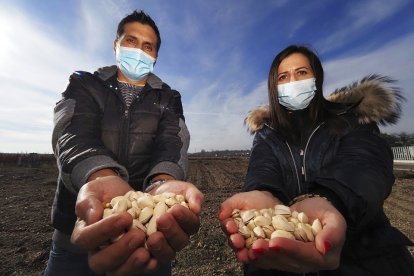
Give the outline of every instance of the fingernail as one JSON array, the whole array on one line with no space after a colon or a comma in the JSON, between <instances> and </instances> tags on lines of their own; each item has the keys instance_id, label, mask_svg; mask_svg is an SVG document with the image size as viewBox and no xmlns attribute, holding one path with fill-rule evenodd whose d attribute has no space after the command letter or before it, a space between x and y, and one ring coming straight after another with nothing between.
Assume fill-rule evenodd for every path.
<instances>
[{"instance_id":1,"label":"fingernail","mask_svg":"<svg viewBox=\"0 0 414 276\"><path fill-rule=\"evenodd\" d=\"M266 251L262 248L254 248L253 251L257 254L262 254Z\"/></svg>"},{"instance_id":2,"label":"fingernail","mask_svg":"<svg viewBox=\"0 0 414 276\"><path fill-rule=\"evenodd\" d=\"M272 246L274 247L269 247L270 250L276 252L280 251L280 247L278 246Z\"/></svg>"},{"instance_id":3,"label":"fingernail","mask_svg":"<svg viewBox=\"0 0 414 276\"><path fill-rule=\"evenodd\" d=\"M324 255L326 255L328 253L332 246L330 242L328 241L324 241Z\"/></svg>"}]
</instances>

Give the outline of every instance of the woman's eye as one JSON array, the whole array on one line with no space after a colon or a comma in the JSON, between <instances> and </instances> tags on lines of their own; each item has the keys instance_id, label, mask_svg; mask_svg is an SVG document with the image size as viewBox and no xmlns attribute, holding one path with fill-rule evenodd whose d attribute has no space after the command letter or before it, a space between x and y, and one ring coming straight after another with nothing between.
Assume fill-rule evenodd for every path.
<instances>
[{"instance_id":1,"label":"woman's eye","mask_svg":"<svg viewBox=\"0 0 414 276\"><path fill-rule=\"evenodd\" d=\"M278 80L281 81L286 79L286 75L282 75L278 77Z\"/></svg>"}]
</instances>

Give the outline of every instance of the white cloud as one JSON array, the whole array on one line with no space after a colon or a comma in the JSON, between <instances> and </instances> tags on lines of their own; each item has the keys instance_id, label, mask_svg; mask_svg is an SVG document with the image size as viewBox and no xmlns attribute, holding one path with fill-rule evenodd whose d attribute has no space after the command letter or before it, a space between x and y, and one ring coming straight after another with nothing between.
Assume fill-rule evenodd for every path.
<instances>
[{"instance_id":1,"label":"white cloud","mask_svg":"<svg viewBox=\"0 0 414 276\"><path fill-rule=\"evenodd\" d=\"M413 87L412 74L414 71L414 64L411 59L414 55L414 32L404 37L390 42L374 51L344 58L329 61L325 63L324 69L326 73L325 88L325 93L328 94L336 88L351 84L352 82L360 80L364 76L375 73L388 76L398 81L397 84L402 90L407 101L403 106L403 116L397 125L384 128L385 132L398 132L405 131L410 133L414 133L414 124L411 122L414 117L414 95L412 92Z\"/></svg>"},{"instance_id":2,"label":"white cloud","mask_svg":"<svg viewBox=\"0 0 414 276\"><path fill-rule=\"evenodd\" d=\"M100 59L95 59L95 64L91 61L95 58L83 52L73 50L73 46L65 43L57 30L53 30L48 26L32 18L19 9L8 6L2 6L0 13L0 35L2 39L0 54L0 88L2 100L0 102L0 114L2 130L0 137L0 152L19 152L26 151L51 152L50 140L53 120L52 116L53 108L67 84L69 75L76 69L93 70Z\"/></svg>"}]
</instances>

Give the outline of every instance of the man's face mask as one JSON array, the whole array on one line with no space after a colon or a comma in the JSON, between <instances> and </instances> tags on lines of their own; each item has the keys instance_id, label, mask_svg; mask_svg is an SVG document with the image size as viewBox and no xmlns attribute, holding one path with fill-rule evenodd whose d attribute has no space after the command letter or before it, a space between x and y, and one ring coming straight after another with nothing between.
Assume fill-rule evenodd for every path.
<instances>
[{"instance_id":1,"label":"man's face mask","mask_svg":"<svg viewBox=\"0 0 414 276\"><path fill-rule=\"evenodd\" d=\"M316 88L315 78L310 78L305 80L295 81L278 85L278 99L280 104L284 106L289 110L300 110L305 109L309 105L315 94Z\"/></svg>"},{"instance_id":2,"label":"man's face mask","mask_svg":"<svg viewBox=\"0 0 414 276\"><path fill-rule=\"evenodd\" d=\"M124 47L117 43L116 50L116 58L117 66L127 78L133 81L140 81L146 78L153 70L154 64L156 59L152 57L140 49L136 48Z\"/></svg>"}]
</instances>

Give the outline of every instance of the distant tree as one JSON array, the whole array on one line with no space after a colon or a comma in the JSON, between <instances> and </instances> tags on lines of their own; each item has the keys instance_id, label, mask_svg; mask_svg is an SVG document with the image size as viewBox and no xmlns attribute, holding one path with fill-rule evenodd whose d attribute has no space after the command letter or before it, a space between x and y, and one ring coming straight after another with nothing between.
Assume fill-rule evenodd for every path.
<instances>
[{"instance_id":1,"label":"distant tree","mask_svg":"<svg viewBox=\"0 0 414 276\"><path fill-rule=\"evenodd\" d=\"M414 133L410 134L404 133L406 132L402 132L398 134L393 134L381 133L381 137L386 140L391 147L409 146L413 146L414 144Z\"/></svg>"}]
</instances>

